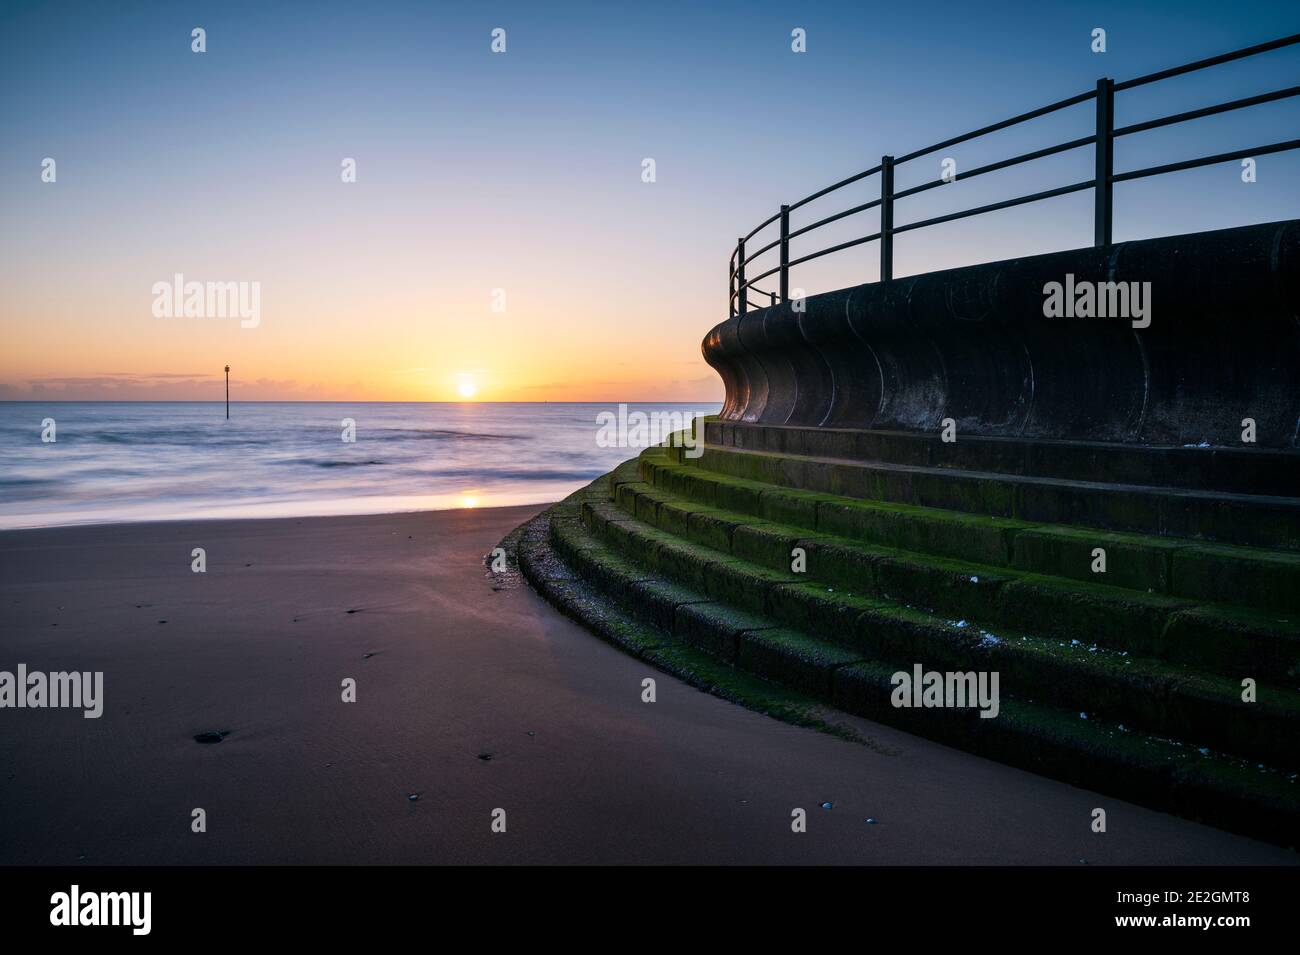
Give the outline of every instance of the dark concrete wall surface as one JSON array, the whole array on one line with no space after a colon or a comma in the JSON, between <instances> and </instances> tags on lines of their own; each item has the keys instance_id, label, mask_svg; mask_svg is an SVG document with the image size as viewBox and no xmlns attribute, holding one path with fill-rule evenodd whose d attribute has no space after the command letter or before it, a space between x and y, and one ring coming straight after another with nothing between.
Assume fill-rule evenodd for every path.
<instances>
[{"instance_id":1,"label":"dark concrete wall surface","mask_svg":"<svg viewBox=\"0 0 1300 955\"><path fill-rule=\"evenodd\" d=\"M810 296L802 313L786 302L717 324L703 340L704 356L726 382L722 420L791 425L938 432L945 418L953 418L961 435L1067 439L1147 445L1252 447L1242 444L1242 418L1256 421L1257 449L1300 449L1300 221L1290 221L1088 248L935 272ZM1139 329L1123 317L1075 318L1044 316L1045 284L1065 282L1068 273L1076 282L1149 282L1150 326Z\"/></svg>"}]
</instances>

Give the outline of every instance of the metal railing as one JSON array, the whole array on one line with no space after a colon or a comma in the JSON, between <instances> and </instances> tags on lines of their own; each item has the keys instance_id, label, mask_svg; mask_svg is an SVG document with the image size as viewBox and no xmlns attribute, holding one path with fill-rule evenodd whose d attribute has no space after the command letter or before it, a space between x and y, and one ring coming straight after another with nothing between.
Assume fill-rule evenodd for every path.
<instances>
[{"instance_id":1,"label":"metal railing","mask_svg":"<svg viewBox=\"0 0 1300 955\"><path fill-rule=\"evenodd\" d=\"M1220 64L1300 43L1300 33L1256 45L1118 83L1102 77L1091 90L898 157L883 156L880 164L824 188L781 209L739 240L729 260L729 311L732 317L750 310L749 292L767 297L770 305L789 300L789 274L791 267L872 241L880 241L880 281L887 282L893 278L893 239L896 235L929 226L1095 188L1094 242L1099 248L1112 242L1113 187L1116 183L1299 148L1300 138L1115 174L1113 167L1113 143L1119 137L1296 96L1300 85L1116 128L1114 124L1114 97L1116 93ZM1095 173L1092 179L901 225L894 226L894 202L930 189L1089 145L1095 145ZM1089 101L1095 100L1096 133L978 167L957 177L936 179L895 193L894 172L898 166L934 152ZM880 225L877 232L790 259L790 241L838 220L879 207ZM879 173L879 197L791 231L790 213L835 191ZM747 264L772 249L779 250L779 264L757 275L747 276ZM746 245L761 231L778 222L779 236L761 247L748 251ZM754 284L776 274L778 291L761 291Z\"/></svg>"}]
</instances>

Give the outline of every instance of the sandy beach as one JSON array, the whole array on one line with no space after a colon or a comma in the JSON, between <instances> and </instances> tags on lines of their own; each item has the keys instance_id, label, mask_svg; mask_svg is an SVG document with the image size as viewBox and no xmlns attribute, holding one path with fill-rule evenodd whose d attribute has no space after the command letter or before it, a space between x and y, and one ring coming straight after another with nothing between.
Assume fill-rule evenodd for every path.
<instances>
[{"instance_id":1,"label":"sandy beach","mask_svg":"<svg viewBox=\"0 0 1300 955\"><path fill-rule=\"evenodd\" d=\"M537 507L344 517L84 526L0 533L0 669L104 671L104 715L86 720L79 710L0 710L0 864L438 863L893 863L1148 864L1294 863L1293 853L1008 768L892 729L858 721L868 746L787 725L692 689L597 640L517 582L504 587L486 572L481 557ZM1106 806L1110 831L1099 837L1088 828L1092 807ZM791 833L791 809L807 809L808 832ZM658 681L657 703L641 702L641 679ZM206 549L207 573L190 571L194 547ZM206 810L207 832L191 832L193 809ZM507 810L506 833L489 828L495 808ZM356 680L356 703L340 700L345 678ZM219 744L194 741L203 732L229 733Z\"/></svg>"}]
</instances>

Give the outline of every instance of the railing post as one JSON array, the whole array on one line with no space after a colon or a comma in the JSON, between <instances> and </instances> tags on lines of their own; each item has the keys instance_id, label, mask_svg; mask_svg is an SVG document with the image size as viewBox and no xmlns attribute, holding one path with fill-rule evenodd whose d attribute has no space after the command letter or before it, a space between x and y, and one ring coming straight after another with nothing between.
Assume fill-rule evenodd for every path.
<instances>
[{"instance_id":1,"label":"railing post","mask_svg":"<svg viewBox=\"0 0 1300 955\"><path fill-rule=\"evenodd\" d=\"M735 275L733 268L734 256L729 258L728 267L729 278L728 279L728 311L729 317L735 317Z\"/></svg>"},{"instance_id":2,"label":"railing post","mask_svg":"<svg viewBox=\"0 0 1300 955\"><path fill-rule=\"evenodd\" d=\"M1113 199L1113 133L1114 127L1113 104L1114 81L1108 78L1102 78L1097 81L1096 100L1095 187L1094 243L1097 248L1110 245L1112 241Z\"/></svg>"},{"instance_id":3,"label":"railing post","mask_svg":"<svg viewBox=\"0 0 1300 955\"><path fill-rule=\"evenodd\" d=\"M737 260L734 254L727 262L727 315L736 318L736 275L734 262Z\"/></svg>"},{"instance_id":4,"label":"railing post","mask_svg":"<svg viewBox=\"0 0 1300 955\"><path fill-rule=\"evenodd\" d=\"M780 256L779 295L781 302L789 301L789 287L788 283L789 263L789 205L782 204L780 208Z\"/></svg>"},{"instance_id":5,"label":"railing post","mask_svg":"<svg viewBox=\"0 0 1300 955\"><path fill-rule=\"evenodd\" d=\"M737 308L737 315L743 316L747 310L747 290L745 282L745 241L742 237L738 240L737 263L737 274L736 279L738 291Z\"/></svg>"},{"instance_id":6,"label":"railing post","mask_svg":"<svg viewBox=\"0 0 1300 955\"><path fill-rule=\"evenodd\" d=\"M894 189L893 156L882 156L881 165L880 241L880 282L889 282L892 278L893 187Z\"/></svg>"}]
</instances>

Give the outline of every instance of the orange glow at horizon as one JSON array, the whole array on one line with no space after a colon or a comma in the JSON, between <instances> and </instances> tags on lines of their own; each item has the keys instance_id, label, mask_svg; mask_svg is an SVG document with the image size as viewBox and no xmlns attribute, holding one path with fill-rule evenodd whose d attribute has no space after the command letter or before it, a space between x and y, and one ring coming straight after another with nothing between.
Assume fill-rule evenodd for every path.
<instances>
[{"instance_id":1,"label":"orange glow at horizon","mask_svg":"<svg viewBox=\"0 0 1300 955\"><path fill-rule=\"evenodd\" d=\"M678 321L676 329L646 318L622 320L617 329L558 303L500 317L489 313L483 297L466 290L432 316L419 304L390 302L374 318L375 304L360 301L364 277L342 282L330 293L308 287L292 309L265 290L259 327L242 329L237 318L155 318L149 311L148 285L111 289L94 321L74 301L19 294L0 311L0 331L8 329L9 346L0 353L0 400L224 400L224 365L230 364L231 400L406 401L721 401L722 382L698 353L706 322ZM58 349L43 335L18 334L18 315L58 332ZM592 302L591 309L606 314L617 311L616 302ZM211 271L238 275L239 268Z\"/></svg>"}]
</instances>

